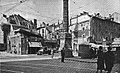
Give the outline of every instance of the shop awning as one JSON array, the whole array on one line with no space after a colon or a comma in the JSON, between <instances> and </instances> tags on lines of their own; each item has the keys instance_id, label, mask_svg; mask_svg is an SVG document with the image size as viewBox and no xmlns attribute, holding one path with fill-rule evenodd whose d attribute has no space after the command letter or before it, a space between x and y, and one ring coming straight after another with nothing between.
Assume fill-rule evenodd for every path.
<instances>
[{"instance_id":1,"label":"shop awning","mask_svg":"<svg viewBox=\"0 0 120 73\"><path fill-rule=\"evenodd\" d=\"M57 40L45 40L43 45L49 47L56 47L58 45Z\"/></svg>"},{"instance_id":2,"label":"shop awning","mask_svg":"<svg viewBox=\"0 0 120 73\"><path fill-rule=\"evenodd\" d=\"M101 44L90 43L88 43L92 46L90 47L99 48L99 46L108 47L106 46L101 45L103 44L99 45Z\"/></svg>"},{"instance_id":3,"label":"shop awning","mask_svg":"<svg viewBox=\"0 0 120 73\"><path fill-rule=\"evenodd\" d=\"M118 42L116 42L118 41L111 43L114 45L120 45L120 41Z\"/></svg>"},{"instance_id":4,"label":"shop awning","mask_svg":"<svg viewBox=\"0 0 120 73\"><path fill-rule=\"evenodd\" d=\"M57 43L57 40L46 40L43 42L48 43Z\"/></svg>"},{"instance_id":5,"label":"shop awning","mask_svg":"<svg viewBox=\"0 0 120 73\"><path fill-rule=\"evenodd\" d=\"M115 38L113 44L112 42L112 47L120 47L120 38Z\"/></svg>"},{"instance_id":6,"label":"shop awning","mask_svg":"<svg viewBox=\"0 0 120 73\"><path fill-rule=\"evenodd\" d=\"M42 47L42 46L41 42L29 42L29 47Z\"/></svg>"},{"instance_id":7,"label":"shop awning","mask_svg":"<svg viewBox=\"0 0 120 73\"><path fill-rule=\"evenodd\" d=\"M90 45L89 42L85 41L83 41L78 44Z\"/></svg>"},{"instance_id":8,"label":"shop awning","mask_svg":"<svg viewBox=\"0 0 120 73\"><path fill-rule=\"evenodd\" d=\"M120 41L116 41L112 43L112 47L120 47Z\"/></svg>"}]
</instances>

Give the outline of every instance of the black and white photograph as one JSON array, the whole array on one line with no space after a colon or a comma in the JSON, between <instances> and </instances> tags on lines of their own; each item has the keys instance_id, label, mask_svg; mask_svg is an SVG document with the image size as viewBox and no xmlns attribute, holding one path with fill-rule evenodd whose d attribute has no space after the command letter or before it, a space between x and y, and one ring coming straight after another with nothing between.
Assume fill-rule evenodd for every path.
<instances>
[{"instance_id":1,"label":"black and white photograph","mask_svg":"<svg viewBox=\"0 0 120 73\"><path fill-rule=\"evenodd\" d=\"M120 73L120 0L0 0L0 73Z\"/></svg>"}]
</instances>

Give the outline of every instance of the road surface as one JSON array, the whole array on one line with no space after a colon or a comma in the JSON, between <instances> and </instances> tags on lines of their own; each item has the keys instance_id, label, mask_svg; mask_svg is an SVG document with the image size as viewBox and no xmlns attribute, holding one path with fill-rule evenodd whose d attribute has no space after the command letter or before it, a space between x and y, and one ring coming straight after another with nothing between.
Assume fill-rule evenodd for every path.
<instances>
[{"instance_id":1,"label":"road surface","mask_svg":"<svg viewBox=\"0 0 120 73\"><path fill-rule=\"evenodd\" d=\"M60 62L60 59L50 59L48 60L41 60L25 61L21 61L17 62L19 61L11 62L3 62L1 63L1 67L0 69L1 73L95 73L96 71L96 64L94 63L87 63L77 62L69 61L65 60L65 63ZM114 71L113 73L115 73Z\"/></svg>"}]
</instances>

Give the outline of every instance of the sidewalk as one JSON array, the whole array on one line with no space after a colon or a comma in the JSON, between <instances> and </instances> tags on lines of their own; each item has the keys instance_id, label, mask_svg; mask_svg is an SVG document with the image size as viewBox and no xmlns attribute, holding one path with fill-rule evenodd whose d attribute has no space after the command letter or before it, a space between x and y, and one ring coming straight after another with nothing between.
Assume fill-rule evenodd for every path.
<instances>
[{"instance_id":1,"label":"sidewalk","mask_svg":"<svg viewBox=\"0 0 120 73\"><path fill-rule=\"evenodd\" d=\"M51 55L46 55L48 54L43 55L39 55L33 54L24 55L12 54L5 52L0 52L0 62L6 62L15 61L19 61L32 60L41 60L52 59L51 57ZM58 56L55 56L53 59L57 59L61 57Z\"/></svg>"},{"instance_id":2,"label":"sidewalk","mask_svg":"<svg viewBox=\"0 0 120 73\"><path fill-rule=\"evenodd\" d=\"M0 52L0 59L3 61L0 61L0 62L9 61L9 60L12 61L16 61L19 60L17 61L26 60L38 60L47 59L51 59L51 55L40 55L32 54L24 55L12 54L5 52ZM72 61L80 62L89 63L95 63L98 61L95 59L81 59L81 58L77 56L77 53L76 56L71 58L65 58L65 60ZM59 58L60 59L61 58L59 54L55 54L54 57L54 59L58 59ZM8 59L8 60L7 61L7 59Z\"/></svg>"},{"instance_id":3,"label":"sidewalk","mask_svg":"<svg viewBox=\"0 0 120 73\"><path fill-rule=\"evenodd\" d=\"M79 57L75 57L71 58L65 58L65 60L74 61L78 62L91 63L97 63L97 59L82 59Z\"/></svg>"},{"instance_id":4,"label":"sidewalk","mask_svg":"<svg viewBox=\"0 0 120 73\"><path fill-rule=\"evenodd\" d=\"M27 56L29 55L24 55L12 54L5 52L0 52L0 56L1 58L4 57L12 57L23 56Z\"/></svg>"},{"instance_id":5,"label":"sidewalk","mask_svg":"<svg viewBox=\"0 0 120 73\"><path fill-rule=\"evenodd\" d=\"M52 59L51 56L52 55L46 55L48 54L42 55L34 55L36 54L22 55L12 54L5 52L0 52L0 64L1 62L5 62L18 61L23 61L36 60L43 60ZM96 59L81 59L80 57L76 56L75 57L67 58L64 59L67 61L78 62L85 63L90 65L94 64L92 65L95 65L97 61ZM113 68L113 72L114 71L119 73L120 71L120 64L115 64ZM53 59L60 59L61 58L59 53L57 53L55 54Z\"/></svg>"},{"instance_id":6,"label":"sidewalk","mask_svg":"<svg viewBox=\"0 0 120 73\"><path fill-rule=\"evenodd\" d=\"M5 52L0 52L0 59L1 59L0 62L2 61L1 60L7 60L8 62L9 60L14 61L15 59L15 61L19 60L17 61L26 60L37 60L48 59L52 59L51 56L52 55L43 54L45 55L38 55L34 54L22 55L12 54ZM75 57L67 58L65 58L65 60L78 62L91 63L97 63L97 59L82 59L76 55ZM60 59L61 57L59 53L57 53L55 54L53 59ZM12 60L10 59L14 59Z\"/></svg>"},{"instance_id":7,"label":"sidewalk","mask_svg":"<svg viewBox=\"0 0 120 73\"><path fill-rule=\"evenodd\" d=\"M70 58L65 58L65 60L74 61L78 62L91 63L96 63L97 61L97 59L81 59L81 57L79 57L77 52L75 51L73 51L73 53L74 57Z\"/></svg>"}]
</instances>

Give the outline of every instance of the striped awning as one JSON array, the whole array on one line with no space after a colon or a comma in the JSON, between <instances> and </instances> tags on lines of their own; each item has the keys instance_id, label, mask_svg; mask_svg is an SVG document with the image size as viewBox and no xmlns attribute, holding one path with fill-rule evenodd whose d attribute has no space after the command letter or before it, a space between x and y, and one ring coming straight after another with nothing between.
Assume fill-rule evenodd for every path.
<instances>
[{"instance_id":1,"label":"striped awning","mask_svg":"<svg viewBox=\"0 0 120 73\"><path fill-rule=\"evenodd\" d=\"M29 42L29 47L42 47L42 46L41 42Z\"/></svg>"}]
</instances>

